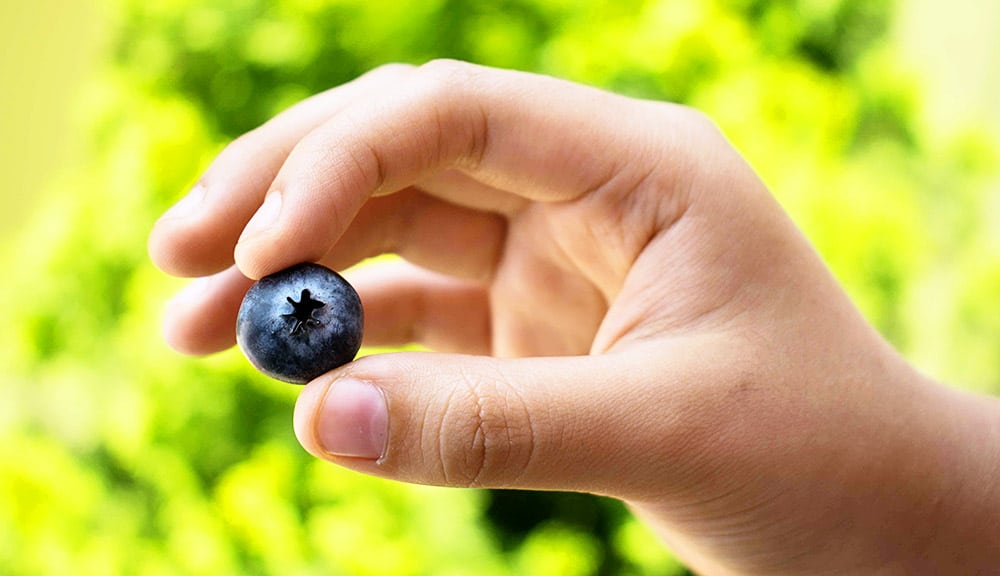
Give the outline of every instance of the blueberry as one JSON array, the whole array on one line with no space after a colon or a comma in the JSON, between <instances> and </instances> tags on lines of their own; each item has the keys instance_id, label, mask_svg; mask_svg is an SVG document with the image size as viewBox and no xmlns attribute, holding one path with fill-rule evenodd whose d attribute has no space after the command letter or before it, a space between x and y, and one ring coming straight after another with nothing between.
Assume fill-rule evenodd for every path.
<instances>
[{"instance_id":1,"label":"blueberry","mask_svg":"<svg viewBox=\"0 0 1000 576\"><path fill-rule=\"evenodd\" d=\"M289 383L304 384L322 374L353 360L359 350L362 338L363 312L359 297L351 285L336 272L318 264L302 263L262 278L250 288L243 300L237 318L237 342L250 362L259 370L269 376Z\"/></svg>"}]
</instances>

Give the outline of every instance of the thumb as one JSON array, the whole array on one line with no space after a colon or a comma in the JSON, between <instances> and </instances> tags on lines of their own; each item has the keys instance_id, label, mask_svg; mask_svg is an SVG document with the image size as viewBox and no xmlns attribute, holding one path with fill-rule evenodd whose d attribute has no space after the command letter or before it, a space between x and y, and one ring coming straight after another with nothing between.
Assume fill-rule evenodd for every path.
<instances>
[{"instance_id":1,"label":"thumb","mask_svg":"<svg viewBox=\"0 0 1000 576\"><path fill-rule=\"evenodd\" d=\"M301 443L312 454L363 473L410 482L448 486L572 490L630 498L655 476L658 486L666 479L654 462L670 461L670 445L688 446L671 403L670 378L661 371L636 368L649 365L649 358L629 358L629 354L598 356L512 359L425 353L397 353L365 357L310 383L300 396L295 409L295 431Z\"/></svg>"}]
</instances>

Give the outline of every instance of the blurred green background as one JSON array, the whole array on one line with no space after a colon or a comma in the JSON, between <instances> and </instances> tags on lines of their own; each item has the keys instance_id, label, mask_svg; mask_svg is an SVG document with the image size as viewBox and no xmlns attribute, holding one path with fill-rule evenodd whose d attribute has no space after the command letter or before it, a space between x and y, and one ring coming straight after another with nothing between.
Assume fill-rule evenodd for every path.
<instances>
[{"instance_id":1,"label":"blurred green background","mask_svg":"<svg viewBox=\"0 0 1000 576\"><path fill-rule=\"evenodd\" d=\"M145 257L145 236L156 216L182 194L224 143L297 100L388 61L420 62L442 56L548 73L638 96L684 102L708 111L754 164L872 322L919 367L955 386L1000 393L1000 110L993 105L1000 81L1000 4L969 0L652 0L646 1L486 0L124 0L99 2L47 1L0 3L0 260L6 273L0 288L0 574L11 575L87 574L486 575L685 574L685 569L616 502L582 495L436 489L371 479L311 460L297 445L290 425L296 388L256 375L236 351L194 361L169 352L158 337L161 303L182 284L154 270Z\"/></svg>"}]
</instances>

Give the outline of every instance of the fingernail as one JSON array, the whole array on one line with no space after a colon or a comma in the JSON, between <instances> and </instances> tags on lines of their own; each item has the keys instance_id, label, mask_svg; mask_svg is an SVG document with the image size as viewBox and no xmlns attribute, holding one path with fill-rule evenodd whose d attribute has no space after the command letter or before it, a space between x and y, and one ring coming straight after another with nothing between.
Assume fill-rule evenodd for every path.
<instances>
[{"instance_id":1,"label":"fingernail","mask_svg":"<svg viewBox=\"0 0 1000 576\"><path fill-rule=\"evenodd\" d=\"M383 455L387 438L388 415L385 398L381 390L368 383L354 380L340 380L333 383L326 394L319 412L316 437L322 449L331 455L371 459L378 459Z\"/></svg>"},{"instance_id":2,"label":"fingernail","mask_svg":"<svg viewBox=\"0 0 1000 576\"><path fill-rule=\"evenodd\" d=\"M189 217L197 213L205 196L205 186L198 184L161 216L161 220L172 219L181 219Z\"/></svg>"},{"instance_id":3,"label":"fingernail","mask_svg":"<svg viewBox=\"0 0 1000 576\"><path fill-rule=\"evenodd\" d=\"M280 192L272 191L266 195L263 203L245 227L240 239L244 239L273 226L277 222L281 209L282 201Z\"/></svg>"}]
</instances>

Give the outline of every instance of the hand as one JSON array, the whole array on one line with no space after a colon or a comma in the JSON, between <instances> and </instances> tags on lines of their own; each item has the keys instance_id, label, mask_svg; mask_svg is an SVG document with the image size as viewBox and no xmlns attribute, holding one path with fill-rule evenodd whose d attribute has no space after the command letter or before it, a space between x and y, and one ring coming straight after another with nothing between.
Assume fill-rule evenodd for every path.
<instances>
[{"instance_id":1,"label":"hand","mask_svg":"<svg viewBox=\"0 0 1000 576\"><path fill-rule=\"evenodd\" d=\"M150 240L151 257L167 273L203 277L174 300L164 328L169 343L187 353L208 353L231 346L238 302L253 279L302 261L319 261L340 270L378 253L397 252L407 261L365 267L350 276L365 304L367 345L395 345L415 341L442 352L369 355L307 385L296 406L295 431L308 451L344 466L383 477L429 484L589 491L624 499L696 570L720 574L944 572L1000 559L994 546L1000 524L1000 490L993 490L1000 435L997 401L952 391L919 375L866 323L754 173L704 116L680 106L629 99L554 79L451 62L435 62L419 68L389 66L305 101L229 145L191 194L157 223Z\"/></svg>"}]
</instances>

